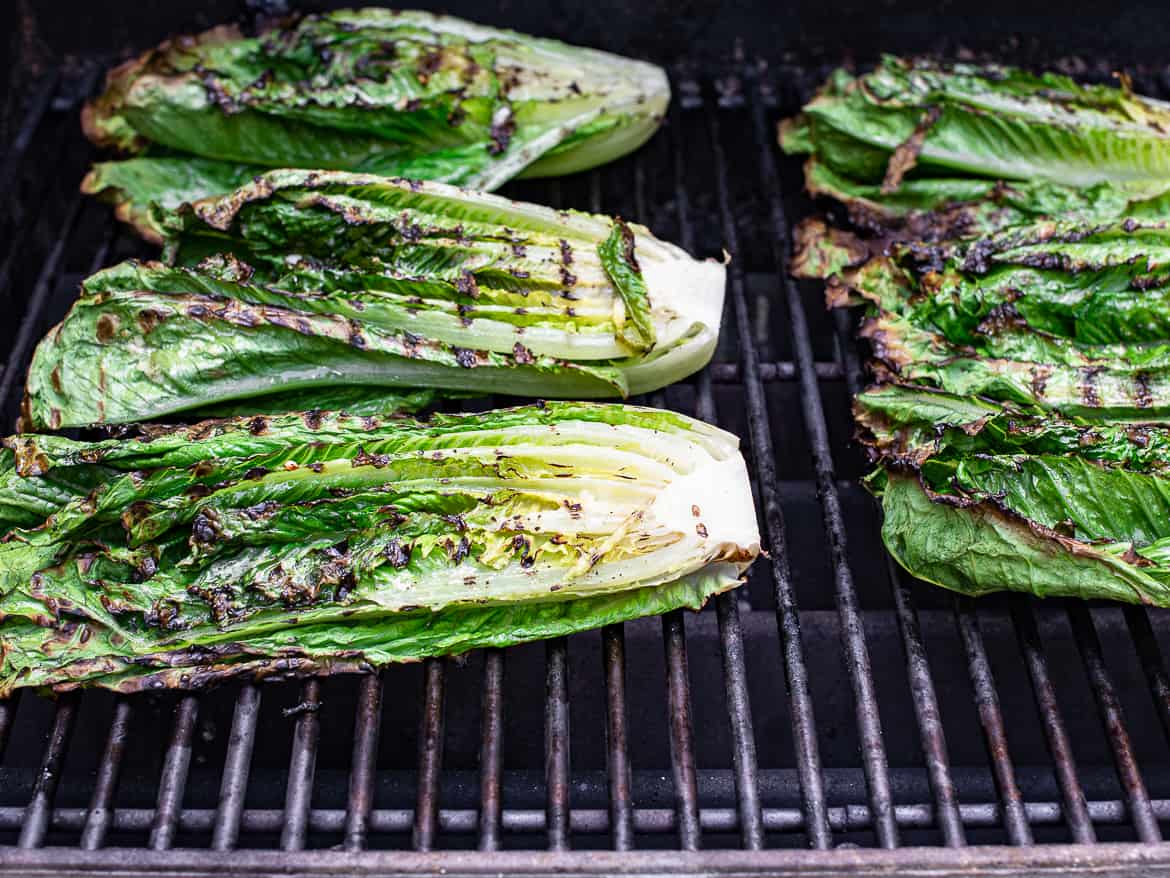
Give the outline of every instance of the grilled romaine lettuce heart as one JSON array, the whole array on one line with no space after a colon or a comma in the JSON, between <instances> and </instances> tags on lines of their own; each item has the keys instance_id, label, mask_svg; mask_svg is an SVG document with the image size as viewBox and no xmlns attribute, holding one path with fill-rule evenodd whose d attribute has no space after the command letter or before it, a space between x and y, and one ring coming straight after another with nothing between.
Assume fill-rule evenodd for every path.
<instances>
[{"instance_id":1,"label":"grilled romaine lettuce heart","mask_svg":"<svg viewBox=\"0 0 1170 878\"><path fill-rule=\"evenodd\" d=\"M125 262L86 279L80 300L36 348L25 394L28 424L38 429L155 419L220 403L292 390L362 385L551 397L622 397L663 387L700 369L713 354L722 315L725 268L718 262L696 260L638 226L600 216L551 209L440 184L335 172L273 171L224 197L206 200L160 217L172 237L167 251L174 264Z\"/></svg>"},{"instance_id":2,"label":"grilled romaine lettuce heart","mask_svg":"<svg viewBox=\"0 0 1170 878\"><path fill-rule=\"evenodd\" d=\"M1019 223L1047 218L1089 221L1165 216L1170 196L1170 104L1133 94L1124 78L1121 88L1082 85L1055 73L1034 74L1001 65L951 64L886 56L873 71L857 76L837 70L798 117L781 123L781 144L788 153L809 156L804 173L809 193L831 197L847 207L853 226L880 251L889 241L938 240L982 234Z\"/></svg>"},{"instance_id":3,"label":"grilled romaine lettuce heart","mask_svg":"<svg viewBox=\"0 0 1170 878\"><path fill-rule=\"evenodd\" d=\"M474 414L433 416L429 421L320 412L209 421L183 428L141 427L135 437L89 442L33 433L10 437L0 452L0 634L0 698L18 687L104 686L124 691L201 685L235 676L342 671L554 636L682 607L699 608L709 596L735 587L760 549L751 491L736 437L682 414L621 404L552 403Z\"/></svg>"},{"instance_id":4,"label":"grilled romaine lettuce heart","mask_svg":"<svg viewBox=\"0 0 1170 878\"><path fill-rule=\"evenodd\" d=\"M153 238L158 235L146 209L151 200L173 207L178 201L224 193L264 168L319 168L372 172L451 182L490 191L517 175L558 175L594 167L632 151L651 136L663 119L671 92L664 70L643 62L424 12L366 8L290 18L253 37L233 27L219 27L199 35L175 38L112 71L102 94L85 108L83 126L94 143L141 155L124 163L99 165L83 184L87 192L103 192L120 204L120 214ZM195 172L183 164L190 155L201 159Z\"/></svg>"}]
</instances>

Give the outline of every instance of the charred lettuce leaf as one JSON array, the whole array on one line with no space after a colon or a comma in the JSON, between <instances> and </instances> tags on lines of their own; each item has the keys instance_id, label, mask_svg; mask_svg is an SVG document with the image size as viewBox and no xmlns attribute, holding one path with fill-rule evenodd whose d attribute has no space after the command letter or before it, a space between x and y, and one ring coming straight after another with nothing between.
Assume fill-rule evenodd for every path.
<instances>
[{"instance_id":1,"label":"charred lettuce leaf","mask_svg":"<svg viewBox=\"0 0 1170 878\"><path fill-rule=\"evenodd\" d=\"M968 241L895 248L893 256L873 258L856 268L842 268L827 289L831 306L867 303L870 311L861 332L873 345L879 379L925 384L955 393L985 396L1097 419L1164 420L1170 413L1170 325L1163 316L1170 286L1170 235L1166 222L1128 220L1098 224L1045 222L1015 227ZM830 239L822 249L840 248Z\"/></svg>"},{"instance_id":2,"label":"charred lettuce leaf","mask_svg":"<svg viewBox=\"0 0 1170 878\"><path fill-rule=\"evenodd\" d=\"M228 195L157 215L171 237L167 252L172 264L126 262L86 279L79 302L36 348L26 392L28 423L35 429L170 417L179 412L287 391L363 386L556 397L621 397L660 388L703 367L714 350L722 312L725 268L717 262L696 260L638 227L600 216L560 211L439 184L337 172L273 171Z\"/></svg>"},{"instance_id":3,"label":"charred lettuce leaf","mask_svg":"<svg viewBox=\"0 0 1170 878\"><path fill-rule=\"evenodd\" d=\"M884 192L896 192L905 178L966 175L1008 180L1042 180L1074 187L1103 183L1163 182L1170 171L1170 104L1134 94L1124 83L1122 88L1082 85L1055 73L1034 74L1000 65L946 64L886 56L874 71L857 77L838 70L796 120L789 120L781 135L790 152L811 152L834 171L856 181L881 184Z\"/></svg>"},{"instance_id":4,"label":"charred lettuce leaf","mask_svg":"<svg viewBox=\"0 0 1170 878\"><path fill-rule=\"evenodd\" d=\"M863 437L880 466L867 482L881 500L884 514L883 539L896 560L918 577L969 595L1010 589L1036 595L1107 599L1170 606L1170 429L1160 424L1099 424L1063 418L1052 413L912 387L885 386L860 394L855 405Z\"/></svg>"},{"instance_id":5,"label":"charred lettuce leaf","mask_svg":"<svg viewBox=\"0 0 1170 878\"><path fill-rule=\"evenodd\" d=\"M661 68L626 58L424 12L370 8L292 17L253 37L229 26L171 40L110 72L104 92L83 111L84 130L96 144L137 155L165 149L206 159L199 173L200 185L215 186L244 166L353 170L437 180L491 191L516 175L541 176L565 174L605 163L637 148L657 130L669 100L669 83ZM102 166L85 182L87 191L107 191L121 203L120 213L150 233L146 207L152 199L171 205L181 198L165 184L166 161L145 156L133 167ZM203 193L224 193L239 181ZM191 185L180 176L174 189Z\"/></svg>"},{"instance_id":6,"label":"charred lettuce leaf","mask_svg":"<svg viewBox=\"0 0 1170 878\"><path fill-rule=\"evenodd\" d=\"M879 253L892 241L933 241L974 236L1047 217L1101 222L1124 217L1157 218L1165 215L1170 193L1170 105L1134 94L1123 79L1121 88L1082 85L1052 72L1036 75L1000 65L949 64L885 57L874 71L857 77L838 70L798 117L781 124L781 144L788 153L810 155L804 170L809 193L842 202L856 231Z\"/></svg>"},{"instance_id":7,"label":"charred lettuce leaf","mask_svg":"<svg viewBox=\"0 0 1170 878\"><path fill-rule=\"evenodd\" d=\"M699 608L709 596L734 587L760 548L748 478L735 436L672 412L609 404L551 403L472 415L436 415L427 421L315 411L202 422L188 427L142 426L136 436L87 443L53 435L24 434L7 439L0 461L0 510L6 537L0 541L0 697L23 685L67 689L91 684L130 692L163 686L192 688L235 676L341 672L559 635L681 607Z\"/></svg>"}]
</instances>

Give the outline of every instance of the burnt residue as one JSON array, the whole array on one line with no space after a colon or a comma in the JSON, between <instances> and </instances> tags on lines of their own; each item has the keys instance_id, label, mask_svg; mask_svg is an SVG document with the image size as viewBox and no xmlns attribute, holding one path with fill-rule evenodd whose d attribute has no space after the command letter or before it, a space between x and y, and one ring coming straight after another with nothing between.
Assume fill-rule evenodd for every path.
<instances>
[{"instance_id":1,"label":"burnt residue","mask_svg":"<svg viewBox=\"0 0 1170 878\"><path fill-rule=\"evenodd\" d=\"M614 220L620 231L622 243L622 249L623 259L633 271L640 273L641 269L636 257L635 246L635 236L633 232L625 222L620 217Z\"/></svg>"},{"instance_id":2,"label":"burnt residue","mask_svg":"<svg viewBox=\"0 0 1170 878\"><path fill-rule=\"evenodd\" d=\"M927 109L909 137L894 150L890 157L880 191L884 194L891 194L897 190L906 174L916 166L921 151L928 133L941 116L942 109L936 105Z\"/></svg>"},{"instance_id":3,"label":"burnt residue","mask_svg":"<svg viewBox=\"0 0 1170 878\"><path fill-rule=\"evenodd\" d=\"M1048 366L1040 364L1036 364L1030 370L1031 374L1030 378L1031 388L1034 395L1039 401L1045 399L1047 383L1052 374L1052 368Z\"/></svg>"},{"instance_id":4,"label":"burnt residue","mask_svg":"<svg viewBox=\"0 0 1170 878\"><path fill-rule=\"evenodd\" d=\"M358 452L352 460L351 463L353 467L370 466L377 468L382 468L386 466L391 462L391 458L389 454L377 455L368 454L363 447L359 447Z\"/></svg>"},{"instance_id":5,"label":"burnt residue","mask_svg":"<svg viewBox=\"0 0 1170 878\"><path fill-rule=\"evenodd\" d=\"M493 119L490 129L490 136L491 142L488 147L489 153L494 156L502 155L507 149L516 130L516 124L513 116L510 110L505 116L498 120Z\"/></svg>"},{"instance_id":6,"label":"burnt residue","mask_svg":"<svg viewBox=\"0 0 1170 878\"><path fill-rule=\"evenodd\" d=\"M1150 383L1150 376L1147 372L1141 371L1134 374L1135 397L1135 401L1138 408L1148 408L1152 406L1154 401Z\"/></svg>"},{"instance_id":7,"label":"burnt residue","mask_svg":"<svg viewBox=\"0 0 1170 878\"><path fill-rule=\"evenodd\" d=\"M458 347L453 347L452 350L458 365L464 368L474 368L478 363L475 352L469 349Z\"/></svg>"},{"instance_id":8,"label":"burnt residue","mask_svg":"<svg viewBox=\"0 0 1170 878\"><path fill-rule=\"evenodd\" d=\"M521 365L530 365L535 362L535 358L530 350L518 341L513 345L513 355L515 362Z\"/></svg>"},{"instance_id":9,"label":"burnt residue","mask_svg":"<svg viewBox=\"0 0 1170 878\"><path fill-rule=\"evenodd\" d=\"M1101 400L1097 386L1098 374L1103 371L1102 367L1089 367L1082 370L1079 384L1084 404L1091 408L1100 408Z\"/></svg>"},{"instance_id":10,"label":"burnt residue","mask_svg":"<svg viewBox=\"0 0 1170 878\"><path fill-rule=\"evenodd\" d=\"M97 339L100 343L108 343L114 338L117 332L119 325L118 319L113 315L106 313L98 317L95 330Z\"/></svg>"},{"instance_id":11,"label":"burnt residue","mask_svg":"<svg viewBox=\"0 0 1170 878\"><path fill-rule=\"evenodd\" d=\"M455 280L455 288L458 293L473 298L479 298L480 292L477 281L473 273L467 269L463 269Z\"/></svg>"}]
</instances>

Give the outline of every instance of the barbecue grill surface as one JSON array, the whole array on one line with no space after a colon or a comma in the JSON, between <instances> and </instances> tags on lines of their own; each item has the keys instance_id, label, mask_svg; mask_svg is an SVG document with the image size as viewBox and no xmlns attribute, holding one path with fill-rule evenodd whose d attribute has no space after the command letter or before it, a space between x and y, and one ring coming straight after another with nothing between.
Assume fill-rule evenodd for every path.
<instances>
[{"instance_id":1,"label":"barbecue grill surface","mask_svg":"<svg viewBox=\"0 0 1170 878\"><path fill-rule=\"evenodd\" d=\"M516 198L622 215L702 256L733 255L723 336L715 361L702 375L640 401L699 416L743 436L767 549L744 587L697 614L676 613L559 640L388 669L383 674L120 698L104 692L72 693L52 701L27 693L0 706L0 863L53 873L72 870L198 874L225 871L525 873L704 870L783 873L847 867L974 874L996 867L1025 874L1075 863L1126 873L1170 870L1170 852L1152 845L1170 825L1170 685L1162 655L1170 644L1170 617L1163 611L993 597L972 604L897 573L879 546L877 508L856 482L866 466L851 438L850 393L864 380L849 315L825 313L818 287L795 284L784 273L791 226L813 208L800 192L800 167L775 149L774 122L798 109L828 69L726 49L721 60L672 66L674 102L666 128L639 154L585 175L506 187ZM21 75L0 163L0 299L9 318L0 324L0 424L12 425L31 348L72 302L80 277L117 259L153 254L76 187L93 154L77 128L79 102L99 86L104 60L88 58ZM1160 95L1162 76L1135 77L1138 89Z\"/></svg>"}]
</instances>

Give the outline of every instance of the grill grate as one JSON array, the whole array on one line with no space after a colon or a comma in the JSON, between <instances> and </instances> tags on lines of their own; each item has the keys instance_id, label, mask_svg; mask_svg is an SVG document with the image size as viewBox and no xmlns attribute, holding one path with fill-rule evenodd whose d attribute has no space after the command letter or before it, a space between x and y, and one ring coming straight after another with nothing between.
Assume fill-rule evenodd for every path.
<instances>
[{"instance_id":1,"label":"grill grate","mask_svg":"<svg viewBox=\"0 0 1170 878\"><path fill-rule=\"evenodd\" d=\"M1025 872L1074 862L1149 870L1170 863L1157 842L1170 815L1170 688L1158 640L1170 637L1163 612L989 597L978 605L909 581L890 565L876 542L877 512L854 482L864 465L850 444L849 396L863 380L848 314L824 315L817 289L795 283L785 273L791 218L809 209L799 193L799 170L774 148L773 121L794 110L823 72L737 63L715 76L678 72L668 128L636 157L577 178L512 186L516 197L637 217L693 252L732 251L725 337L713 365L693 380L653 395L648 403L686 411L743 435L770 560L758 563L747 586L697 616L680 612L541 644L388 670L379 676L231 687L204 694L122 697L94 692L47 700L28 694L0 706L0 861L53 872L83 867L199 872L281 868L461 872L779 870L827 866L971 872L995 866ZM148 254L73 186L92 155L75 125L79 102L97 83L97 66L78 73L54 72L32 90L26 115L0 166L0 193L9 207L0 266L0 299L18 319L0 332L8 357L0 382L0 415L11 424L31 346L69 304L79 276L115 259Z\"/></svg>"}]
</instances>

